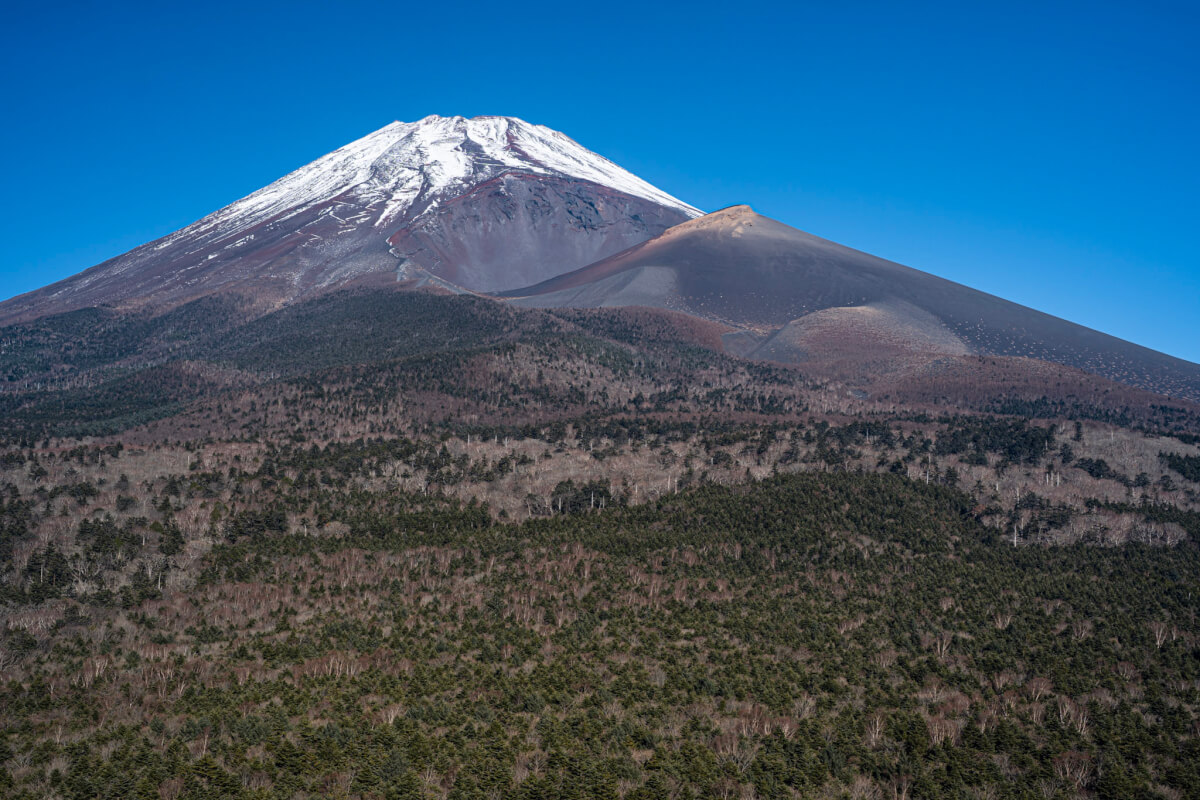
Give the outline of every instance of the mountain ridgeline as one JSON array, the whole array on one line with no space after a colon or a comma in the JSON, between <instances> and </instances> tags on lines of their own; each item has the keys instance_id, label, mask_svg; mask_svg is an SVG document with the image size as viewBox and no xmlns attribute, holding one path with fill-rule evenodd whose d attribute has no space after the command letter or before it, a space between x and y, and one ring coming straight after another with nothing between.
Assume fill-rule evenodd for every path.
<instances>
[{"instance_id":1,"label":"mountain ridgeline","mask_svg":"<svg viewBox=\"0 0 1200 800\"><path fill-rule=\"evenodd\" d=\"M734 206L680 225L626 251L527 288L506 293L518 305L538 307L604 307L638 305L667 308L727 323L733 330L726 339L727 349L747 356L785 362L862 361L880 357L923 359L973 355L1026 358L1069 366L1166 395L1200 401L1200 367L925 273L812 236L757 214L746 206Z\"/></svg>"}]
</instances>

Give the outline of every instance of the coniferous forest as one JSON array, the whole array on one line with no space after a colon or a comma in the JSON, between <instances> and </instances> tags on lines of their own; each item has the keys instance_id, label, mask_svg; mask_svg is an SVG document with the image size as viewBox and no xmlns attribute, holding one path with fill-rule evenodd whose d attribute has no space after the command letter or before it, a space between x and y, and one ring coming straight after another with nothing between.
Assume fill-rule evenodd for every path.
<instances>
[{"instance_id":1,"label":"coniferous forest","mask_svg":"<svg viewBox=\"0 0 1200 800\"><path fill-rule=\"evenodd\" d=\"M15 798L877 798L1200 798L1200 407L1070 376L1001 393L967 381L953 398L909 386L866 387L804 368L735 359L675 315L647 311L520 311L478 298L345 292L250 320L236 301L200 301L155 318L95 309L2 328L0 414L0 795Z\"/></svg>"}]
</instances>

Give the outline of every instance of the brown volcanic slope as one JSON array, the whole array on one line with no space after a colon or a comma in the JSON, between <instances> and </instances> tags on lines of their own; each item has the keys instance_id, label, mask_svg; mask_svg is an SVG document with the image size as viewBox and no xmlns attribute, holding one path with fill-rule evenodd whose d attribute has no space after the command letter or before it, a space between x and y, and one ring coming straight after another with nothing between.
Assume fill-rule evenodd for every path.
<instances>
[{"instance_id":1,"label":"brown volcanic slope","mask_svg":"<svg viewBox=\"0 0 1200 800\"><path fill-rule=\"evenodd\" d=\"M745 206L734 206L676 226L644 243L583 268L502 296L519 305L534 307L582 307L651 306L685 312L741 328L743 332L727 335L726 348L741 355L785 362L828 360L832 356L861 362L894 359L898 353L960 357L968 355L1007 356L1034 359L1070 366L1167 396L1200 401L1200 366L1145 348L932 275L815 237L760 215Z\"/></svg>"}]
</instances>

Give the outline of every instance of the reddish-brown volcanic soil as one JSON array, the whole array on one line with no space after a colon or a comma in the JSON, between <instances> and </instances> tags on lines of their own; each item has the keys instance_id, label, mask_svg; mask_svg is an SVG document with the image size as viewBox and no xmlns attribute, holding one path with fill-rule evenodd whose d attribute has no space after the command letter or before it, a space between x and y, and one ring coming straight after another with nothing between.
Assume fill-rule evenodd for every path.
<instances>
[{"instance_id":1,"label":"reddish-brown volcanic soil","mask_svg":"<svg viewBox=\"0 0 1200 800\"><path fill-rule=\"evenodd\" d=\"M748 356L795 363L863 351L850 360L891 361L898 353L958 357L968 354L1034 359L1073 367L1163 395L1200 401L1200 367L970 288L815 237L757 214L746 206L736 206L681 224L646 242L588 266L505 296L515 304L534 307L572 307L655 306L691 314L742 329L743 333L726 339L731 351Z\"/></svg>"}]
</instances>

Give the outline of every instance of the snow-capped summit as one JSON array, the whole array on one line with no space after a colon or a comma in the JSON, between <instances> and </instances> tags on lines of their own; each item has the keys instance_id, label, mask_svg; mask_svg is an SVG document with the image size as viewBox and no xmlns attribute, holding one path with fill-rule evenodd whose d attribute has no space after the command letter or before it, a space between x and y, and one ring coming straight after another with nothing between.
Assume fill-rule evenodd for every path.
<instances>
[{"instance_id":1,"label":"snow-capped summit","mask_svg":"<svg viewBox=\"0 0 1200 800\"><path fill-rule=\"evenodd\" d=\"M475 291L497 291L527 285L576 268L636 244L701 213L554 130L510 117L486 116L473 118L430 116L413 123L394 122L304 166L261 189L176 232L51 286L0 304L0 322L95 305L167 307L214 292L237 291L264 305L275 305L350 283L439 279Z\"/></svg>"},{"instance_id":2,"label":"snow-capped summit","mask_svg":"<svg viewBox=\"0 0 1200 800\"><path fill-rule=\"evenodd\" d=\"M317 160L200 221L197 225L236 233L281 212L311 206L351 192L363 211L377 212L372 226L385 227L403 218L414 218L480 184L507 172L585 180L667 207L693 218L701 213L552 129L505 116L443 117L433 115L413 123L392 123Z\"/></svg>"}]
</instances>

